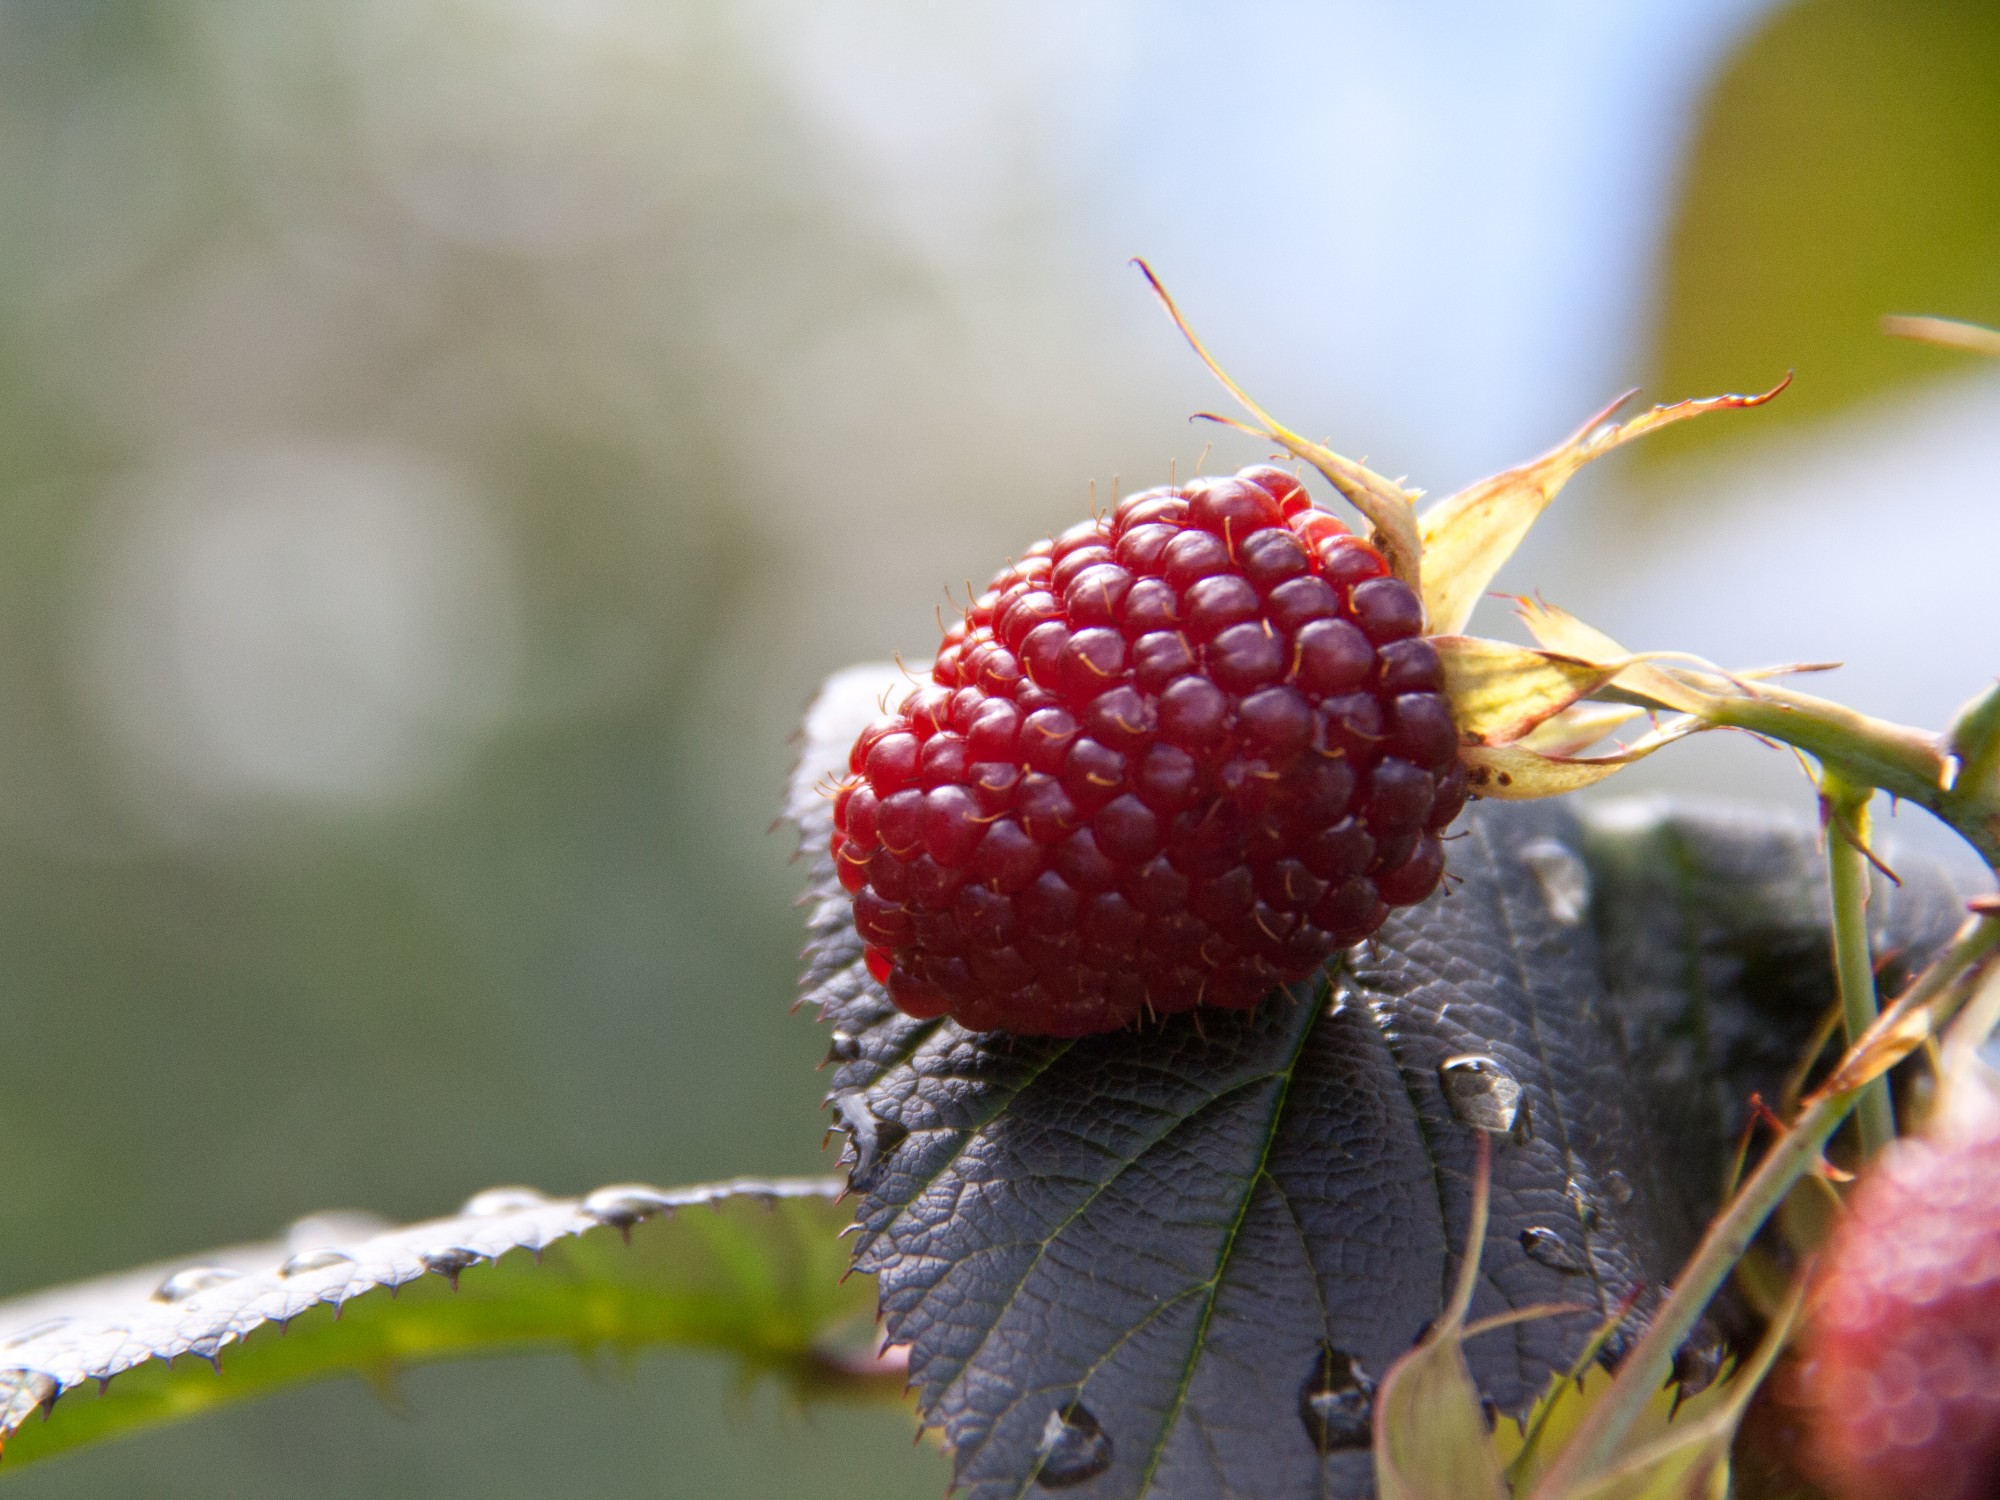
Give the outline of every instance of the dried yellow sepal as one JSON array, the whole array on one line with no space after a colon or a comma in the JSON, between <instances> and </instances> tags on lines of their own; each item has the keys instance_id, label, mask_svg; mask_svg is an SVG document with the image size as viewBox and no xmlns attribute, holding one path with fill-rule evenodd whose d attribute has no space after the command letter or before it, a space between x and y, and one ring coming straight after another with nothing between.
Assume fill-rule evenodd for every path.
<instances>
[{"instance_id":1,"label":"dried yellow sepal","mask_svg":"<svg viewBox=\"0 0 2000 1500\"><path fill-rule=\"evenodd\" d=\"M1550 718L1516 743L1546 756L1567 757L1578 755L1648 710L1632 704L1579 703Z\"/></svg>"},{"instance_id":2,"label":"dried yellow sepal","mask_svg":"<svg viewBox=\"0 0 2000 1500\"><path fill-rule=\"evenodd\" d=\"M1459 757L1469 766L1471 785L1477 795L1498 800L1535 800L1582 789L1603 780L1673 742L1708 727L1693 716L1680 716L1619 751L1587 758L1544 754L1520 744L1500 746L1463 746Z\"/></svg>"},{"instance_id":3,"label":"dried yellow sepal","mask_svg":"<svg viewBox=\"0 0 2000 1500\"><path fill-rule=\"evenodd\" d=\"M1180 312L1172 298L1143 259L1134 262L1176 326L1208 370L1255 420L1255 426L1207 412L1200 416L1276 442L1295 457L1312 465L1371 523L1374 542L1389 563L1393 575L1420 593L1421 549L1415 511L1416 494L1372 470L1298 434L1278 422L1245 392L1211 355Z\"/></svg>"},{"instance_id":4,"label":"dried yellow sepal","mask_svg":"<svg viewBox=\"0 0 2000 1500\"><path fill-rule=\"evenodd\" d=\"M1759 406L1777 395L1790 381L1789 375L1774 388L1755 395L1726 395L1659 406L1623 422L1612 423L1613 416L1635 393L1629 393L1589 419L1563 443L1537 459L1478 482L1428 508L1417 521L1422 551L1421 592L1432 630L1444 633L1462 632L1479 597L1562 486L1584 465L1649 432L1711 411Z\"/></svg>"},{"instance_id":5,"label":"dried yellow sepal","mask_svg":"<svg viewBox=\"0 0 2000 1500\"><path fill-rule=\"evenodd\" d=\"M1511 744L1616 678L1623 663L1599 664L1569 656L1476 637L1456 635L1431 638L1443 668L1444 685L1461 738L1470 743L1491 746Z\"/></svg>"},{"instance_id":6,"label":"dried yellow sepal","mask_svg":"<svg viewBox=\"0 0 2000 1500\"><path fill-rule=\"evenodd\" d=\"M1516 612L1538 643L1548 650L1599 664L1620 664L1611 680L1621 689L1645 700L1645 705L1683 713L1701 713L1712 704L1712 697L1692 687L1668 669L1663 669L1630 652L1613 639L1560 608L1538 599L1518 599Z\"/></svg>"},{"instance_id":7,"label":"dried yellow sepal","mask_svg":"<svg viewBox=\"0 0 2000 1500\"><path fill-rule=\"evenodd\" d=\"M1674 654L1638 656L1554 606L1523 600L1520 609L1541 650L1466 637L1462 632L1478 598L1561 487L1584 465L1649 432L1711 411L1755 407L1777 396L1791 378L1757 395L1731 394L1661 405L1621 422L1614 418L1631 393L1594 415L1556 448L1528 463L1481 481L1417 514L1418 493L1299 434L1273 419L1213 358L1147 264L1135 262L1172 321L1205 366L1251 417L1250 423L1203 412L1202 416L1269 440L1315 468L1364 515L1393 575L1416 591L1425 610L1427 635L1438 650L1463 760L1479 795L1517 799L1549 796L1591 785L1689 733L1728 722L1719 709L1726 699L1761 696L1742 678L1699 664L1692 669L1664 664L1691 660ZM1630 746L1598 757L1578 754L1641 713L1662 711L1677 716Z\"/></svg>"}]
</instances>

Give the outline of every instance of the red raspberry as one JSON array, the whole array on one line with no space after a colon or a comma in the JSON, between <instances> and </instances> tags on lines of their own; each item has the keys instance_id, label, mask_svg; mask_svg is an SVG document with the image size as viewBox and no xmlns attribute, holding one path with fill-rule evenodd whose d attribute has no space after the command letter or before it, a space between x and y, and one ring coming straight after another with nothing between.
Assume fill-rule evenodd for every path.
<instances>
[{"instance_id":1,"label":"red raspberry","mask_svg":"<svg viewBox=\"0 0 2000 1500\"><path fill-rule=\"evenodd\" d=\"M1808 1459L1836 1494L1856 1500L1987 1500L2000 1492L2000 1102L1975 1082L1936 1139L1906 1139L1893 1145L1866 1175L1822 1260L1791 1396L1807 1416Z\"/></svg>"},{"instance_id":2,"label":"red raspberry","mask_svg":"<svg viewBox=\"0 0 2000 1500\"><path fill-rule=\"evenodd\" d=\"M832 850L875 976L906 1014L951 1016L969 1029L1080 1036L1204 1004L1243 1009L1378 929L1390 906L1421 902L1440 882L1440 836L1468 795L1435 651L1422 637L1422 606L1374 548L1313 507L1297 479L1263 466L1126 498L1107 519L1083 522L1001 572L944 639L928 683L858 737L835 809Z\"/></svg>"}]
</instances>

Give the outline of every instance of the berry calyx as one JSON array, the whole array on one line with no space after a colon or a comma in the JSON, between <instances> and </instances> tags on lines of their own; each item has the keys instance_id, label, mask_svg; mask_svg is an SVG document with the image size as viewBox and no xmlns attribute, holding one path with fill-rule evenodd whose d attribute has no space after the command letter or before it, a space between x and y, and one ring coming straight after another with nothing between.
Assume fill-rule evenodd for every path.
<instances>
[{"instance_id":1,"label":"berry calyx","mask_svg":"<svg viewBox=\"0 0 2000 1500\"><path fill-rule=\"evenodd\" d=\"M1109 517L1083 522L1001 571L944 638L927 682L858 737L835 805L832 851L874 974L906 1014L952 1017L970 1029L1075 1036L1206 1005L1244 1009L1378 929L1390 908L1425 900L1442 878L1442 833L1466 801L1468 787L1436 652L1423 637L1423 606L1376 549L1318 510L1294 476L1261 466L1125 498Z\"/></svg>"}]
</instances>

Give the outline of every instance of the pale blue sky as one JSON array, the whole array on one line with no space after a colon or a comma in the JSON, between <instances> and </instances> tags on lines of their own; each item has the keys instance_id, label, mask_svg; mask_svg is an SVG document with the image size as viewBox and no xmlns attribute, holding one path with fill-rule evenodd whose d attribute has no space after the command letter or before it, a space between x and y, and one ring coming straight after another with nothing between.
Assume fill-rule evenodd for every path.
<instances>
[{"instance_id":1,"label":"pale blue sky","mask_svg":"<svg viewBox=\"0 0 2000 1500\"><path fill-rule=\"evenodd\" d=\"M1653 272L1675 171L1701 91L1728 47L1768 7L1767 0L1609 5L1582 0L1511 4L1047 3L929 17L895 4L832 0L781 40L801 85L880 191L884 212L930 253L961 267L989 264L1020 240L1019 220L1058 224L1054 250L1066 278L1101 283L1106 301L1131 299L1124 260L1144 253L1278 409L1337 427L1336 440L1441 489L1536 451L1641 373Z\"/></svg>"}]
</instances>

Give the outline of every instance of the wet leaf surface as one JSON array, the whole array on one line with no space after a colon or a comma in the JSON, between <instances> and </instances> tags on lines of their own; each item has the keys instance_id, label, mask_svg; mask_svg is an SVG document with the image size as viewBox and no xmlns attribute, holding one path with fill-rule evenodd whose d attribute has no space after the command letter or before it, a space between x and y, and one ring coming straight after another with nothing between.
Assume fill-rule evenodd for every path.
<instances>
[{"instance_id":1,"label":"wet leaf surface","mask_svg":"<svg viewBox=\"0 0 2000 1500\"><path fill-rule=\"evenodd\" d=\"M1541 1303L1582 1304L1588 1313L1520 1323L1470 1341L1465 1352L1484 1399L1517 1414L1575 1357L1601 1316L1632 1302L1611 1359L1639 1328L1704 1221L1748 1090L1773 1090L1833 995L1811 830L1733 811L1618 805L1586 822L1559 806L1483 804L1469 812L1451 849L1454 890L1393 917L1376 944L1252 1014L1185 1016L1135 1032L1071 1041L983 1036L899 1015L869 979L826 859L816 859L806 993L836 1030L830 1102L860 1197L856 1265L878 1275L890 1337L906 1345L924 1421L943 1430L963 1490L983 1500L1059 1487L1090 1497L1362 1496L1371 1486L1367 1448L1328 1443L1318 1395L1338 1370L1343 1413L1440 1315L1466 1233L1475 1132L1503 1099L1514 1119L1494 1155L1492 1212L1471 1319ZM826 799L813 791L876 705L885 679L854 672L816 706L792 807L813 850L823 847ZM1873 908L1906 963L1941 941L1963 910L1940 873L1908 866ZM1089 1427L1090 1474L1067 1465L1076 1427Z\"/></svg>"},{"instance_id":2,"label":"wet leaf surface","mask_svg":"<svg viewBox=\"0 0 2000 1500\"><path fill-rule=\"evenodd\" d=\"M817 1178L735 1182L667 1190L629 1184L562 1201L516 1187L479 1194L454 1217L399 1227L353 1213L301 1219L282 1240L207 1253L0 1304L0 1435L5 1441L5 1475L36 1458L313 1379L348 1373L382 1386L409 1364L474 1355L569 1347L590 1355L677 1346L732 1354L749 1370L788 1379L802 1392L896 1394L896 1375L870 1369L873 1290L859 1277L845 1282L837 1181Z\"/></svg>"}]
</instances>

